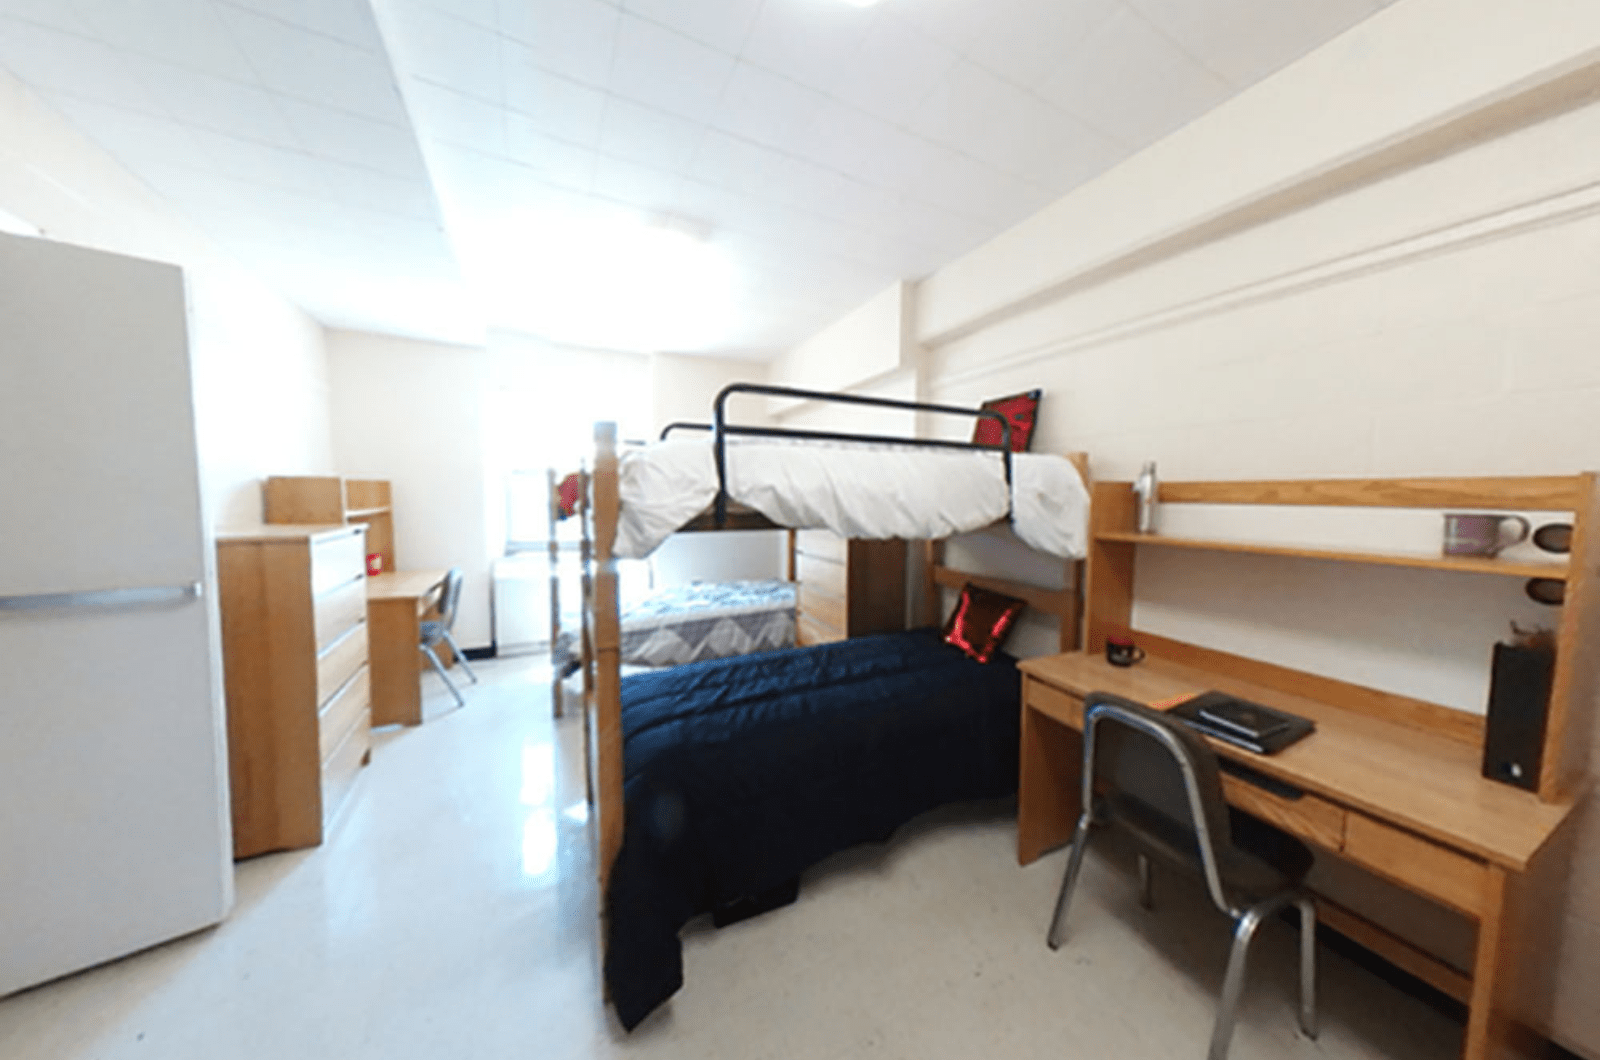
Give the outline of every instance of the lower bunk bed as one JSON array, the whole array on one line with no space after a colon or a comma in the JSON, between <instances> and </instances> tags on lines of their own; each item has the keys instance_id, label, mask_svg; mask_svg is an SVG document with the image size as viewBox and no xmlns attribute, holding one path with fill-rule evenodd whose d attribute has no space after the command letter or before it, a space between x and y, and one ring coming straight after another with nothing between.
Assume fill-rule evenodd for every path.
<instances>
[{"instance_id":1,"label":"lower bunk bed","mask_svg":"<svg viewBox=\"0 0 1600 1060\"><path fill-rule=\"evenodd\" d=\"M606 896L605 978L620 1021L630 1030L683 985L679 929L701 913L736 919L742 907L769 907L792 897L799 873L830 855L863 842L881 842L914 817L949 803L1003 797L1016 792L1018 767L1020 678L1013 659L1003 655L981 664L945 642L939 629L925 628L754 656L717 660L621 679L625 827Z\"/></svg>"},{"instance_id":2,"label":"lower bunk bed","mask_svg":"<svg viewBox=\"0 0 1600 1060\"><path fill-rule=\"evenodd\" d=\"M938 628L942 590L988 590L1058 620L1061 649L1077 646L1082 551L1049 549L1063 560L1061 587L1046 588L969 574L943 566L943 547L925 532L886 535L923 540L922 628L621 677L623 624L617 603L616 561L626 534L618 528L630 505L627 468L620 476L614 426L601 424L585 510L585 542L593 542L584 607L585 734L600 887L606 988L622 1025L631 1030L684 984L679 931L693 918L710 912L718 924L792 900L800 873L830 855L863 842L884 840L914 817L950 803L1006 797L1017 789L1021 681L1013 659L1000 653L982 663L947 642ZM1053 540L1083 540L1088 511L1070 495L1057 501ZM1079 493L1088 474L1081 454L1061 461ZM722 518L720 492L714 527L699 519L680 530L743 526ZM733 482L744 448L728 457ZM769 513L752 526L784 526ZM995 517L966 514L974 529Z\"/></svg>"}]
</instances>

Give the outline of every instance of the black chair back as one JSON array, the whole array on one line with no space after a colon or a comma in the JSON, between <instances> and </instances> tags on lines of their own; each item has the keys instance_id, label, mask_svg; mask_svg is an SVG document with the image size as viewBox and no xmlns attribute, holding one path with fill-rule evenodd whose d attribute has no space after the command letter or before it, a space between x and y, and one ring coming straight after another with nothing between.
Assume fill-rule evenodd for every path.
<instances>
[{"instance_id":1,"label":"black chair back","mask_svg":"<svg viewBox=\"0 0 1600 1060\"><path fill-rule=\"evenodd\" d=\"M452 629L464 581L463 571L459 568L451 568L446 575L440 595L438 605L439 621L445 630Z\"/></svg>"},{"instance_id":2,"label":"black chair back","mask_svg":"<svg viewBox=\"0 0 1600 1060\"><path fill-rule=\"evenodd\" d=\"M1220 854L1232 844L1231 828L1216 756L1199 735L1169 714L1108 694L1092 693L1085 700L1084 799L1097 807L1096 816L1107 823L1120 824L1160 852L1187 862L1204 876L1217 904L1226 911L1232 907L1224 890Z\"/></svg>"}]
</instances>

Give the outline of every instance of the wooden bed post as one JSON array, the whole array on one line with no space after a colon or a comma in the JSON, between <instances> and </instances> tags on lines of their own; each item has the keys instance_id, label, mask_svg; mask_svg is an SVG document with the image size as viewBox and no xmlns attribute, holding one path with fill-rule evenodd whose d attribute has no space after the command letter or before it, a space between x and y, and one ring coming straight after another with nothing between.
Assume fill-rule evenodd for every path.
<instances>
[{"instance_id":1,"label":"wooden bed post","mask_svg":"<svg viewBox=\"0 0 1600 1060\"><path fill-rule=\"evenodd\" d=\"M621 844L623 832L623 749L620 694L620 631L618 585L613 552L619 515L617 436L615 423L598 423L595 429L596 458L588 489L593 521L592 587L585 616L593 657L593 690L587 720L591 736L591 769L594 785L598 841L597 868L603 911L610 871Z\"/></svg>"},{"instance_id":2,"label":"wooden bed post","mask_svg":"<svg viewBox=\"0 0 1600 1060\"><path fill-rule=\"evenodd\" d=\"M941 588L936 577L936 570L943 565L945 544L943 540L927 540L922 542L923 562L923 580L919 624L926 626L939 626L943 621Z\"/></svg>"},{"instance_id":3,"label":"wooden bed post","mask_svg":"<svg viewBox=\"0 0 1600 1060\"><path fill-rule=\"evenodd\" d=\"M558 529L561 516L557 471L552 467L547 470L548 504L548 547L550 610L550 634L549 649L552 671L551 695L553 716L558 718L563 715L562 685L559 660L557 655L560 632L559 558Z\"/></svg>"}]
</instances>

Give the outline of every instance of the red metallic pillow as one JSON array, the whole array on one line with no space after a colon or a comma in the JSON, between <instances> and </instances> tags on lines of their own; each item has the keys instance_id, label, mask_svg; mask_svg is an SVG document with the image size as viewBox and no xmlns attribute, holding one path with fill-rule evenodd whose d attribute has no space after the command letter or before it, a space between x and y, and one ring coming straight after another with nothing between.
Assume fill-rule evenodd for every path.
<instances>
[{"instance_id":1,"label":"red metallic pillow","mask_svg":"<svg viewBox=\"0 0 1600 1060\"><path fill-rule=\"evenodd\" d=\"M959 600L945 626L944 641L955 646L980 663L988 663L1000 647L1026 602L980 588L969 583L963 589Z\"/></svg>"},{"instance_id":2,"label":"red metallic pillow","mask_svg":"<svg viewBox=\"0 0 1600 1060\"><path fill-rule=\"evenodd\" d=\"M998 412L1011 424L1011 447L1013 452L1023 452L1028 450L1036 420L1037 411L1042 395L1042 390L1036 389L1023 393L984 402L980 407L984 410ZM972 440L974 444L1000 445L1002 440L1001 424L988 417L979 420L975 428Z\"/></svg>"}]
</instances>

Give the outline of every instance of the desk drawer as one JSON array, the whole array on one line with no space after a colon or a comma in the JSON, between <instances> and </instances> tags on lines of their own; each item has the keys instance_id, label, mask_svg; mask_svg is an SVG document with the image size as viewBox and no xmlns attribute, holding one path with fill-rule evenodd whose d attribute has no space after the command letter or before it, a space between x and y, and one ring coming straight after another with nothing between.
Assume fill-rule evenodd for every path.
<instances>
[{"instance_id":1,"label":"desk drawer","mask_svg":"<svg viewBox=\"0 0 1600 1060\"><path fill-rule=\"evenodd\" d=\"M847 610L844 600L821 591L809 585L802 583L798 592L799 615L841 631L848 632Z\"/></svg>"},{"instance_id":2,"label":"desk drawer","mask_svg":"<svg viewBox=\"0 0 1600 1060\"><path fill-rule=\"evenodd\" d=\"M326 763L333 752L345 739L356 722L370 707L370 672L364 665L319 711L319 762Z\"/></svg>"},{"instance_id":3,"label":"desk drawer","mask_svg":"<svg viewBox=\"0 0 1600 1060\"><path fill-rule=\"evenodd\" d=\"M321 653L317 661L317 702L320 707L368 660L367 624L363 620Z\"/></svg>"},{"instance_id":4,"label":"desk drawer","mask_svg":"<svg viewBox=\"0 0 1600 1060\"><path fill-rule=\"evenodd\" d=\"M1336 852L1342 849L1345 838L1347 814L1343 808L1309 793L1297 799L1286 799L1248 782L1225 773L1221 777L1225 798L1233 806L1322 848Z\"/></svg>"},{"instance_id":5,"label":"desk drawer","mask_svg":"<svg viewBox=\"0 0 1600 1060\"><path fill-rule=\"evenodd\" d=\"M1344 857L1380 875L1411 888L1476 919L1482 915L1488 871L1486 864L1435 842L1390 826L1358 813L1350 812L1346 823Z\"/></svg>"},{"instance_id":6,"label":"desk drawer","mask_svg":"<svg viewBox=\"0 0 1600 1060\"><path fill-rule=\"evenodd\" d=\"M359 578L314 599L313 603L316 646L319 652L328 647L366 616L366 588L364 580Z\"/></svg>"},{"instance_id":7,"label":"desk drawer","mask_svg":"<svg viewBox=\"0 0 1600 1060\"><path fill-rule=\"evenodd\" d=\"M1061 723L1082 731L1084 707L1082 699L1032 677L1025 677L1024 698L1026 705Z\"/></svg>"},{"instance_id":8,"label":"desk drawer","mask_svg":"<svg viewBox=\"0 0 1600 1060\"><path fill-rule=\"evenodd\" d=\"M796 536L796 550L801 554L827 559L843 564L848 560L848 540L825 530L800 530Z\"/></svg>"}]
</instances>

